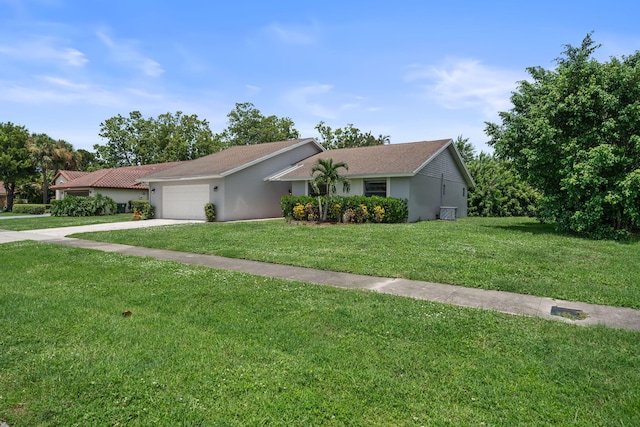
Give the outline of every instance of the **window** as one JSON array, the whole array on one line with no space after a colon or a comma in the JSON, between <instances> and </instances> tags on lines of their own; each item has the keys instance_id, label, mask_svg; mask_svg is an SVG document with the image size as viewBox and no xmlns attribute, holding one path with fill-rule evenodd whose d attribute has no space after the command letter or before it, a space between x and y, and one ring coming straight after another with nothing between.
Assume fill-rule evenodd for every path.
<instances>
[{"instance_id":1,"label":"window","mask_svg":"<svg viewBox=\"0 0 640 427\"><path fill-rule=\"evenodd\" d=\"M371 181L364 180L364 195L367 197L373 196L377 196L386 197L387 195L387 184L386 180L369 180Z\"/></svg>"}]
</instances>

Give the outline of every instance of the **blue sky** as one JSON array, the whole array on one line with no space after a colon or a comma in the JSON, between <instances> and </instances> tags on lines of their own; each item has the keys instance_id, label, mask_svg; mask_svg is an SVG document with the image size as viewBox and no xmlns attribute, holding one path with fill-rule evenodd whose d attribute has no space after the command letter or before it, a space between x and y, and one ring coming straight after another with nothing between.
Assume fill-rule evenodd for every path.
<instances>
[{"instance_id":1,"label":"blue sky","mask_svg":"<svg viewBox=\"0 0 640 427\"><path fill-rule=\"evenodd\" d=\"M446 1L237 1L57 0L0 0L0 123L9 121L72 143L74 147L92 150L93 144L104 143L98 135L100 123L113 116L139 110L147 117L178 110L208 120L214 133L226 128L227 115L238 102L251 102L264 114L291 118L303 137L318 137L315 126L320 120L335 128L351 123L365 132L390 135L392 143L467 136L478 150L487 150L484 121L498 121L497 112L510 109L509 96L529 66L553 67L565 44L578 45L589 31L601 46L596 56L602 61L640 50L639 5L636 1Z\"/></svg>"}]
</instances>

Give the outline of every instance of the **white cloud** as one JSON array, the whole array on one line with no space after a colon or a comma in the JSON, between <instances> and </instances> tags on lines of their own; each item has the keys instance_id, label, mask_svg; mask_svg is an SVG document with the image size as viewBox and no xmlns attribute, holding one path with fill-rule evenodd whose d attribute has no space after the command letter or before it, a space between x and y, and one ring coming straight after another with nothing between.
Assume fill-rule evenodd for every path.
<instances>
[{"instance_id":1,"label":"white cloud","mask_svg":"<svg viewBox=\"0 0 640 427\"><path fill-rule=\"evenodd\" d=\"M317 32L315 26L310 26L298 27L290 26L286 27L278 23L273 23L265 27L266 32L274 36L283 43L293 45L310 45L316 43L318 37L313 33Z\"/></svg>"},{"instance_id":2,"label":"white cloud","mask_svg":"<svg viewBox=\"0 0 640 427\"><path fill-rule=\"evenodd\" d=\"M19 42L10 46L4 45L0 45L0 55L5 55L12 58L23 61L42 62L49 62L56 65L61 64L74 67L83 67L88 61L84 53L76 49L68 47L63 48L56 46L56 42L51 38L42 37Z\"/></svg>"},{"instance_id":3,"label":"white cloud","mask_svg":"<svg viewBox=\"0 0 640 427\"><path fill-rule=\"evenodd\" d=\"M114 60L127 65L140 71L147 76L152 77L159 77L164 71L160 63L140 53L136 47L134 42L128 41L122 41L116 42L103 31L97 31L97 36L110 51Z\"/></svg>"},{"instance_id":4,"label":"white cloud","mask_svg":"<svg viewBox=\"0 0 640 427\"><path fill-rule=\"evenodd\" d=\"M407 82L416 83L424 89L426 95L448 109L476 109L482 111L485 116L492 117L499 111L510 109L510 96L512 91L516 90L517 81L524 80L527 76L522 72L516 72L512 70L486 66L476 60L468 59L448 59L442 64L435 66L414 66L405 78Z\"/></svg>"}]
</instances>

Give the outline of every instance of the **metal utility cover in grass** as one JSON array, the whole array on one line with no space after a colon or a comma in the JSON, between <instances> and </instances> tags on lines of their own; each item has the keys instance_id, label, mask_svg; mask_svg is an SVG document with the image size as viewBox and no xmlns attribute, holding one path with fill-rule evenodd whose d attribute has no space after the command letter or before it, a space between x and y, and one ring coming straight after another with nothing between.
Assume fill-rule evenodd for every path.
<instances>
[{"instance_id":1,"label":"metal utility cover in grass","mask_svg":"<svg viewBox=\"0 0 640 427\"><path fill-rule=\"evenodd\" d=\"M587 313L581 310L562 307L556 306L551 306L551 315L559 316L567 318L574 320L582 320L588 317Z\"/></svg>"}]
</instances>

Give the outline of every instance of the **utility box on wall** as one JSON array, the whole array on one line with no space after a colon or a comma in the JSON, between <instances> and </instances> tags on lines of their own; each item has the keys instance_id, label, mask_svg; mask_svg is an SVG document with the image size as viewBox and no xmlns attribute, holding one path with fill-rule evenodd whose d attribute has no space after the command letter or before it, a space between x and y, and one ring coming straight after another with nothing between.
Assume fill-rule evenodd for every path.
<instances>
[{"instance_id":1,"label":"utility box on wall","mask_svg":"<svg viewBox=\"0 0 640 427\"><path fill-rule=\"evenodd\" d=\"M449 207L441 206L440 209L440 220L456 221L457 217L457 207Z\"/></svg>"}]
</instances>

